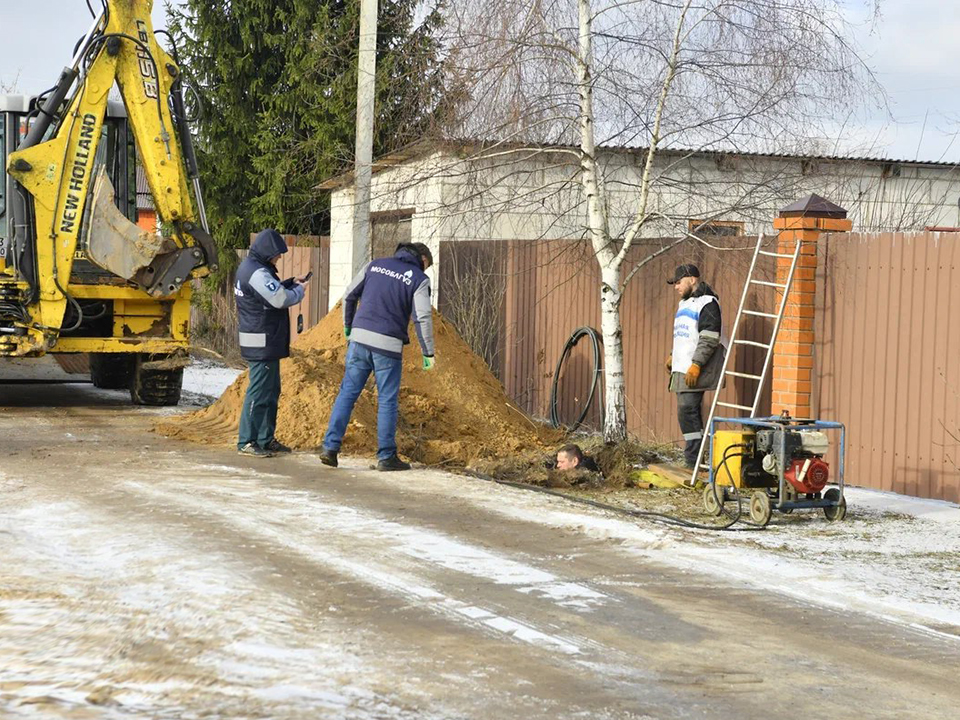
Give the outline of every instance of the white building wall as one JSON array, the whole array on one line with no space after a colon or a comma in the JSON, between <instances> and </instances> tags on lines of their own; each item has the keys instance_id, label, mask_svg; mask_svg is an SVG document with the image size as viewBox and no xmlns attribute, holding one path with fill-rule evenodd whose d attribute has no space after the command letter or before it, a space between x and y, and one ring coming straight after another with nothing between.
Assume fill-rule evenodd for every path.
<instances>
[{"instance_id":1,"label":"white building wall","mask_svg":"<svg viewBox=\"0 0 960 720\"><path fill-rule=\"evenodd\" d=\"M340 300L354 273L355 262L354 237L354 190L351 186L333 192L331 199L330 263L329 268L329 303L331 308Z\"/></svg>"},{"instance_id":2,"label":"white building wall","mask_svg":"<svg viewBox=\"0 0 960 720\"><path fill-rule=\"evenodd\" d=\"M743 222L745 235L772 231L772 221L781 208L814 192L846 208L856 231L917 230L930 225L960 226L960 172L957 168L903 164L896 169L879 161L829 160L751 156L729 157L662 153L653 164L654 187L648 210L663 214L644 225L642 237L678 237L693 219ZM374 174L372 190L372 212L412 209L411 241L427 243L439 265L439 243L444 240L572 239L585 237L585 213L576 155L562 151L539 152L519 150L484 158L463 158L440 150ZM638 202L643 156L637 153L609 151L600 156L610 229L615 236L624 233L633 221ZM337 302L353 274L368 258L352 245L352 188L335 190L332 201L330 304Z\"/></svg>"},{"instance_id":3,"label":"white building wall","mask_svg":"<svg viewBox=\"0 0 960 720\"><path fill-rule=\"evenodd\" d=\"M414 212L411 221L411 242L426 242L436 261L439 257L440 234L437 227L444 215L434 210L441 205L442 176L430 170L440 153L436 153L413 162L376 173L371 181L371 213L410 209ZM331 203L329 302L331 308L341 299L346 288L356 273L371 259L369 247L358 247L353 234L355 205L353 185L335 190L332 194ZM435 286L436 269L431 267L427 274Z\"/></svg>"}]
</instances>

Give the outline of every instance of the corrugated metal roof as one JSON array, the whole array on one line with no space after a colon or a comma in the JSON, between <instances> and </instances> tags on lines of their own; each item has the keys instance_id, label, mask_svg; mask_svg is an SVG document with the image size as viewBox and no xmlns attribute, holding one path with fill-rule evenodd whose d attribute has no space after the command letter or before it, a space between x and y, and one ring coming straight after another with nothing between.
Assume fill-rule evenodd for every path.
<instances>
[{"instance_id":1,"label":"corrugated metal roof","mask_svg":"<svg viewBox=\"0 0 960 720\"><path fill-rule=\"evenodd\" d=\"M578 146L466 140L420 140L374 160L372 171L376 173L415 159L429 152L441 149L456 151L478 152L495 149L499 152L514 150L539 150L544 152L577 150ZM765 152L747 152L732 150L713 150L676 147L662 147L657 152L664 154L716 157L764 158L790 160L905 165L944 168L960 168L960 163L854 155L811 155ZM331 190L351 184L354 177L354 171L350 170L328 178L315 187L319 190ZM637 154L647 151L648 145L611 145L599 144L598 149L604 151Z\"/></svg>"},{"instance_id":2,"label":"corrugated metal roof","mask_svg":"<svg viewBox=\"0 0 960 720\"><path fill-rule=\"evenodd\" d=\"M888 164L915 165L942 167L960 167L960 163L864 155L779 153L775 152L749 151L742 151L734 149L701 149L678 147L660 147L658 152L665 153L698 155L718 157L771 158L836 162L862 162ZM620 145L598 144L598 148L604 150L632 152L645 152L649 147L645 145ZM575 146L556 146L560 149L569 149Z\"/></svg>"}]
</instances>

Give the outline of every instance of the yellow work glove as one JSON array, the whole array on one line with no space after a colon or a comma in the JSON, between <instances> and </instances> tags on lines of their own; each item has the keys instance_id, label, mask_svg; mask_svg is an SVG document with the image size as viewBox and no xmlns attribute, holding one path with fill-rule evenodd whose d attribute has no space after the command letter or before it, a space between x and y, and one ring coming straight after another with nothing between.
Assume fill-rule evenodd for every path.
<instances>
[{"instance_id":1,"label":"yellow work glove","mask_svg":"<svg viewBox=\"0 0 960 720\"><path fill-rule=\"evenodd\" d=\"M432 370L435 366L435 358L432 356L423 356L423 370L427 371Z\"/></svg>"},{"instance_id":2,"label":"yellow work glove","mask_svg":"<svg viewBox=\"0 0 960 720\"><path fill-rule=\"evenodd\" d=\"M697 385L701 370L700 366L696 364L692 364L687 372L685 376L686 388L695 388Z\"/></svg>"},{"instance_id":3,"label":"yellow work glove","mask_svg":"<svg viewBox=\"0 0 960 720\"><path fill-rule=\"evenodd\" d=\"M665 364L666 370L668 374L672 374L672 354L667 357Z\"/></svg>"}]
</instances>

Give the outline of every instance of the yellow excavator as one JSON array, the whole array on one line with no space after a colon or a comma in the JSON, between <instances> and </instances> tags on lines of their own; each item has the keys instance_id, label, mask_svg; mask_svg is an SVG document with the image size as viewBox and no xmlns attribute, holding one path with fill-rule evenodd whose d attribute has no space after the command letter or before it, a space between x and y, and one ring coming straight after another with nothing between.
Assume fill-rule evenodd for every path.
<instances>
[{"instance_id":1,"label":"yellow excavator","mask_svg":"<svg viewBox=\"0 0 960 720\"><path fill-rule=\"evenodd\" d=\"M178 64L158 43L150 20L153 0L103 0L102 8L53 87L36 97L0 96L0 203L0 373L4 358L33 358L49 354L88 354L92 383L103 388L129 388L135 404L170 405L179 402L183 369L188 363L191 280L217 270L217 249L207 225ZM136 168L139 163L146 178L163 234L136 226ZM122 104L108 97L118 87Z\"/></svg>"}]
</instances>

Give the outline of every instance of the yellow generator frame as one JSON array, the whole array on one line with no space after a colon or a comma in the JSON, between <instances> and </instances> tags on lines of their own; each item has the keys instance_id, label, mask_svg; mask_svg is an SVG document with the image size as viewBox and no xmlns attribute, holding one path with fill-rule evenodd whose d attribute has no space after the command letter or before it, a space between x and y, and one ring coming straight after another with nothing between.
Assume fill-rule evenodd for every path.
<instances>
[{"instance_id":1,"label":"yellow generator frame","mask_svg":"<svg viewBox=\"0 0 960 720\"><path fill-rule=\"evenodd\" d=\"M717 430L713 437L712 455L713 475L717 485L743 487L743 464L744 456L740 453L746 453L746 457L752 457L755 443L755 432L750 430ZM736 445L736 450L730 454L724 466L723 460L725 452ZM745 450L742 445L748 446ZM731 475L734 480L731 484Z\"/></svg>"}]
</instances>

